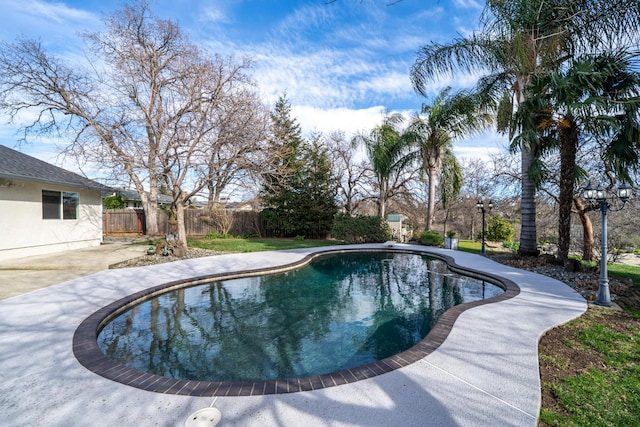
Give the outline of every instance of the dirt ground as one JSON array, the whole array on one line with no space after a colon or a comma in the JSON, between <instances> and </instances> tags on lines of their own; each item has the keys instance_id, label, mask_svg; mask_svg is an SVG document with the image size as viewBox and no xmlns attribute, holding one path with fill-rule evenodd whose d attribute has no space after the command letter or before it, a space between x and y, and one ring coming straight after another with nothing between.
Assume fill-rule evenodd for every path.
<instances>
[{"instance_id":1,"label":"dirt ground","mask_svg":"<svg viewBox=\"0 0 640 427\"><path fill-rule=\"evenodd\" d=\"M539 342L539 354L544 355L540 360L540 374L542 384L560 384L568 377L574 377L588 370L595 369L602 371L609 369L602 356L599 352L576 345L576 335L580 330L582 326L575 325L556 327L547 332ZM590 317L596 317L609 328L621 333L629 334L629 328L640 329L640 320L625 312L596 307L590 307L586 316ZM547 387L542 387L542 408L559 413L565 412L552 391ZM591 312L605 310L607 315L599 315ZM540 422L538 426L546 426L547 424Z\"/></svg>"}]
</instances>

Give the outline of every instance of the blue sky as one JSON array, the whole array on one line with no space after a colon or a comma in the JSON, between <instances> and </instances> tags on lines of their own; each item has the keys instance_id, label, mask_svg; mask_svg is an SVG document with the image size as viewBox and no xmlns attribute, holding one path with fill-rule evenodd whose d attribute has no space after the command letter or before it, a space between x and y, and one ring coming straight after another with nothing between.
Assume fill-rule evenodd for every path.
<instances>
[{"instance_id":1,"label":"blue sky","mask_svg":"<svg viewBox=\"0 0 640 427\"><path fill-rule=\"evenodd\" d=\"M149 3L159 18L175 20L195 43L216 53L250 57L254 62L253 76L267 105L272 105L280 95L286 93L294 114L305 132L343 130L349 137L356 132L367 131L380 122L385 111L409 112L419 110L422 103L430 101L414 93L409 78L409 70L420 47L430 41L447 42L458 35L465 35L474 30L484 3L476 0L403 0L389 7L390 0L340 0L327 4L327 0L209 0L156 0ZM47 49L70 58L82 56L81 31L101 31L101 18L120 6L122 2L87 0L48 1L44 0L0 0L0 40L11 42L21 35L41 39ZM491 132L470 141L455 141L455 152L462 157L484 157L504 144L503 139ZM55 161L56 148L41 141L20 148L25 152L48 161ZM463 87L473 85L473 75L442 79L428 88L431 97L446 86ZM14 147L17 140L15 129L4 126L4 119L0 134L1 143Z\"/></svg>"}]
</instances>

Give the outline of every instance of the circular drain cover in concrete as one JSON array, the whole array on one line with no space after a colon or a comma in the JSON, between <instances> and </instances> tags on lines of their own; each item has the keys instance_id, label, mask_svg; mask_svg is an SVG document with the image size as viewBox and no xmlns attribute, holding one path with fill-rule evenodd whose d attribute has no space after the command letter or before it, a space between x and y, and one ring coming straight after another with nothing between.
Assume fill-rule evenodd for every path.
<instances>
[{"instance_id":1,"label":"circular drain cover in concrete","mask_svg":"<svg viewBox=\"0 0 640 427\"><path fill-rule=\"evenodd\" d=\"M217 425L220 421L222 417L221 411L214 407L206 407L208 408L203 408L195 412L188 417L184 423L184 427L212 427Z\"/></svg>"}]
</instances>

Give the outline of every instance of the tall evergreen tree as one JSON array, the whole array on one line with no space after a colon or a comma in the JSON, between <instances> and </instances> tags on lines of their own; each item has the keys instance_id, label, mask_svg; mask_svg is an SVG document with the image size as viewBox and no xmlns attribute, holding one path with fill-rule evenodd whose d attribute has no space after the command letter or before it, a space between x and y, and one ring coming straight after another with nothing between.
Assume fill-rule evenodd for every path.
<instances>
[{"instance_id":1,"label":"tall evergreen tree","mask_svg":"<svg viewBox=\"0 0 640 427\"><path fill-rule=\"evenodd\" d=\"M297 159L302 141L300 125L291 116L291 106L284 94L277 101L270 115L271 121L270 135L267 144L268 150L267 167L263 175L263 186L261 197L264 208L263 217L269 230L279 231L280 236L289 235L294 227L290 209L294 202L295 194L294 190L296 186L295 182L299 177L301 165Z\"/></svg>"},{"instance_id":2,"label":"tall evergreen tree","mask_svg":"<svg viewBox=\"0 0 640 427\"><path fill-rule=\"evenodd\" d=\"M337 201L338 181L335 176L333 167L330 161L328 149L321 135L318 134L303 143L301 153L302 166L301 171L301 180L298 187L297 210L298 217L296 222L298 230L296 234L313 237L326 237L333 225L334 217L337 212Z\"/></svg>"},{"instance_id":3,"label":"tall evergreen tree","mask_svg":"<svg viewBox=\"0 0 640 427\"><path fill-rule=\"evenodd\" d=\"M263 176L262 202L264 207L263 216L268 228L283 237L290 236L325 237L331 228L337 208L335 199L337 189L326 148L321 143L322 138L318 134L310 143L301 136L300 127L295 118L291 117L291 107L286 97L282 95L276 104L271 116L271 135L268 141L268 166Z\"/></svg>"}]
</instances>

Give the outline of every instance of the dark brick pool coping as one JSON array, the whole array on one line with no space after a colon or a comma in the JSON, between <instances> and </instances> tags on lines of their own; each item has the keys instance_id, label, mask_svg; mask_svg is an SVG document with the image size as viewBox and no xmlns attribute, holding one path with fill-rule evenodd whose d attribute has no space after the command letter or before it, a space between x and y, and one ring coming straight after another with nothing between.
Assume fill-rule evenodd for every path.
<instances>
[{"instance_id":1,"label":"dark brick pool coping","mask_svg":"<svg viewBox=\"0 0 640 427\"><path fill-rule=\"evenodd\" d=\"M442 254L419 250L391 247L387 248L363 248L322 250L308 255L299 261L275 268L267 268L203 276L165 283L128 296L103 307L84 320L76 330L73 339L73 352L77 360L87 369L108 379L143 390L160 393L193 396L249 396L308 391L346 384L377 376L414 363L436 350L446 339L459 315L463 312L474 307L510 299L519 294L520 289L514 282L499 276L479 271L469 267L457 265L452 257ZM403 352L376 362L353 368L322 375L282 380L243 382L219 382L173 379L148 373L127 367L107 357L97 345L97 337L100 330L111 318L142 299L176 288L202 283L290 270L308 263L317 256L335 253L353 252L354 251L391 251L431 256L445 261L452 270L497 284L505 289L504 294L488 299L455 306L443 313L430 333L413 347Z\"/></svg>"}]
</instances>

